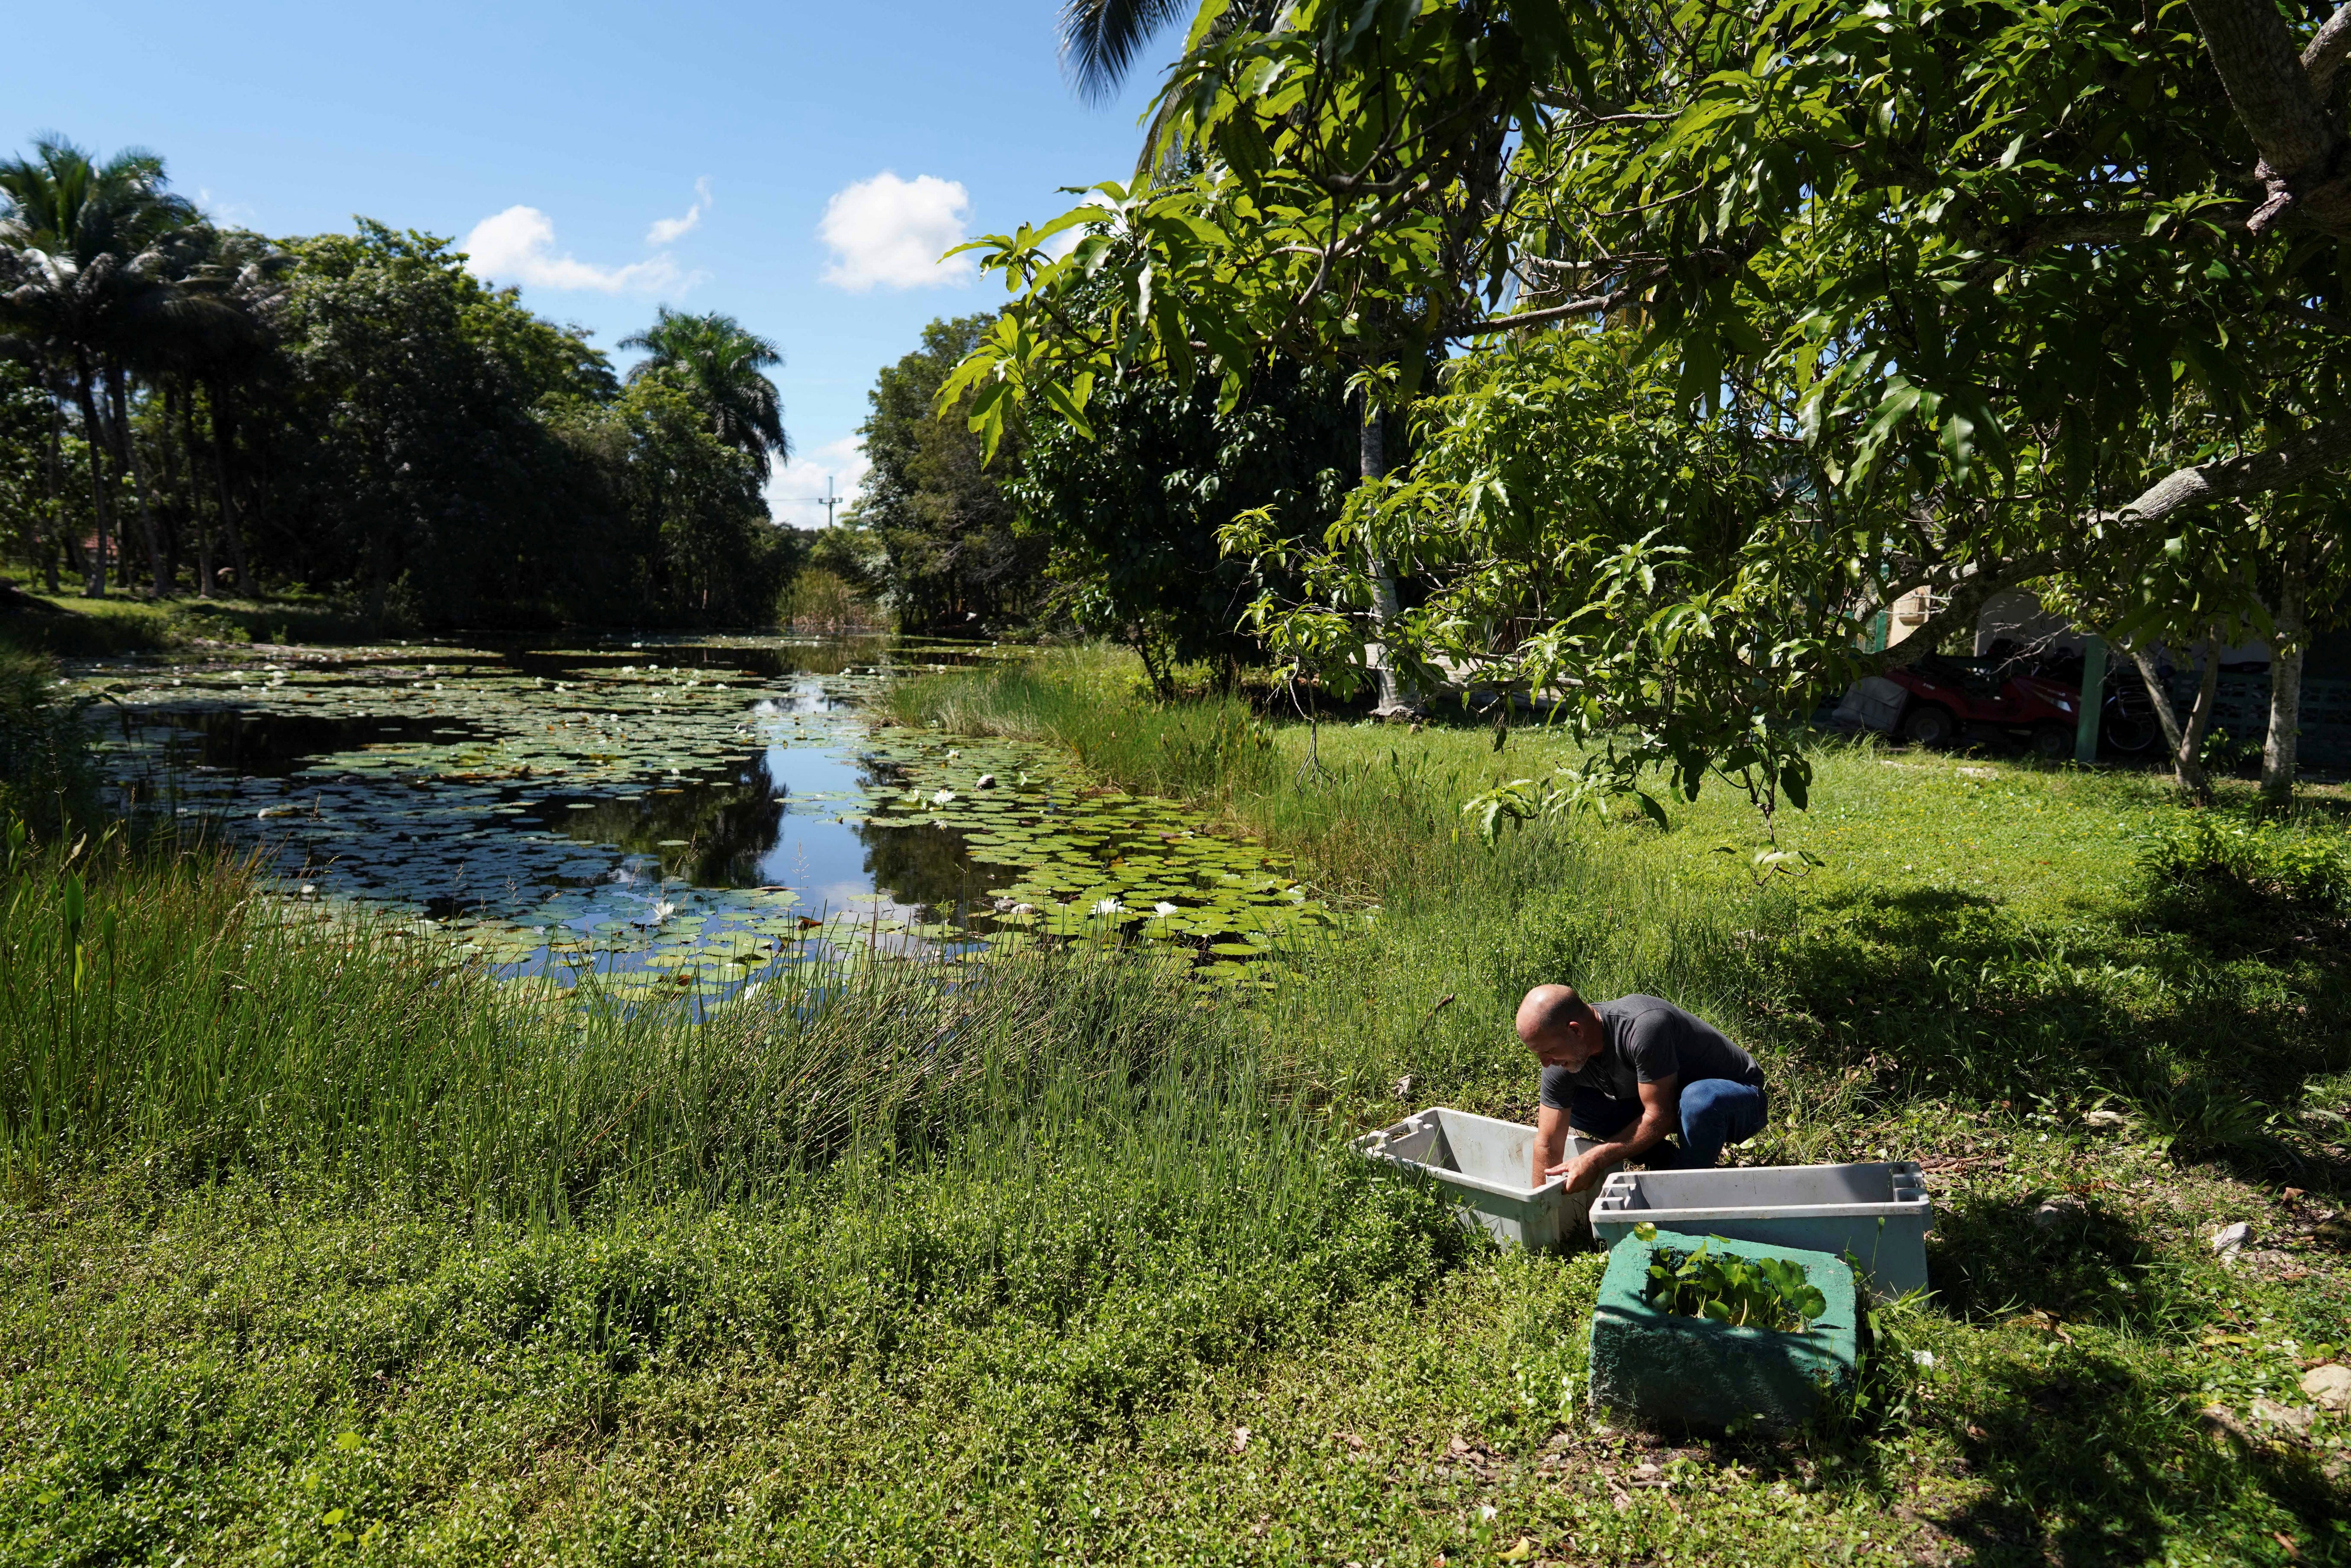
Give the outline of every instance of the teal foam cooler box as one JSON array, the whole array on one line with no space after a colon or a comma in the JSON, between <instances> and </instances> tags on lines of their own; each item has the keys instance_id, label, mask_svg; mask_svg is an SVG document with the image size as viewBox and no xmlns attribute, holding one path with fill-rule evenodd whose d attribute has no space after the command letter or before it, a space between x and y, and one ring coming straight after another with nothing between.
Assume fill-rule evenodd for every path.
<instances>
[{"instance_id":1,"label":"teal foam cooler box","mask_svg":"<svg viewBox=\"0 0 2351 1568\"><path fill-rule=\"evenodd\" d=\"M1744 1423L1783 1428L1804 1424L1832 1394L1850 1385L1860 1366L1859 1307L1854 1272L1843 1260L1826 1253L1659 1230L1649 1240L1631 1235L1612 1249L1593 1320L1590 1342L1591 1396L1594 1405L1658 1425L1719 1429ZM1781 1259L1799 1263L1827 1304L1803 1333L1742 1326L1663 1312L1647 1301L1648 1269L1659 1248L1695 1253L1703 1244L1715 1255Z\"/></svg>"}]
</instances>

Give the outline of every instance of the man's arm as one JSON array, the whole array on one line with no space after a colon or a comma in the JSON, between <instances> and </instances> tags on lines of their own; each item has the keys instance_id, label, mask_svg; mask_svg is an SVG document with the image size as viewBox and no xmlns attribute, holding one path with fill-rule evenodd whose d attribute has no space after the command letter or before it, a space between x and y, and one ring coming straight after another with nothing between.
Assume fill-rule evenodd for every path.
<instances>
[{"instance_id":1,"label":"man's arm","mask_svg":"<svg viewBox=\"0 0 2351 1568\"><path fill-rule=\"evenodd\" d=\"M1541 1187L1548 1178L1547 1170L1559 1163L1564 1151L1568 1135L1568 1113L1562 1109L1546 1105L1539 1107L1536 1138L1533 1145L1531 1187Z\"/></svg>"},{"instance_id":2,"label":"man's arm","mask_svg":"<svg viewBox=\"0 0 2351 1568\"><path fill-rule=\"evenodd\" d=\"M1552 1163L1541 1173L1544 1177L1565 1174L1569 1191L1579 1191L1597 1181L1599 1173L1613 1165L1642 1155L1678 1128L1678 1074L1637 1085L1642 1109L1639 1119L1631 1128L1608 1143L1595 1145L1573 1161L1560 1162L1557 1148L1552 1154Z\"/></svg>"}]
</instances>

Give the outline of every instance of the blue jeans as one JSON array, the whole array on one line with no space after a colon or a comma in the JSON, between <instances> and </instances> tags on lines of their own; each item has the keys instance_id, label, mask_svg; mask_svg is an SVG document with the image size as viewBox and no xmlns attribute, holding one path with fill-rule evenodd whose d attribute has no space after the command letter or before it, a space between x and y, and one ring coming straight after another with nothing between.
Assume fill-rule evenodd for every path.
<instances>
[{"instance_id":1,"label":"blue jeans","mask_svg":"<svg viewBox=\"0 0 2351 1568\"><path fill-rule=\"evenodd\" d=\"M1767 1094L1761 1088L1721 1079L1701 1079L1681 1085L1678 1103L1680 1149L1660 1143L1646 1156L1651 1165L1666 1168L1707 1168L1716 1165L1724 1144L1741 1142L1762 1131L1767 1116ZM1569 1119L1572 1129L1607 1139L1631 1128L1641 1115L1641 1103L1616 1099L1580 1087L1573 1092Z\"/></svg>"}]
</instances>

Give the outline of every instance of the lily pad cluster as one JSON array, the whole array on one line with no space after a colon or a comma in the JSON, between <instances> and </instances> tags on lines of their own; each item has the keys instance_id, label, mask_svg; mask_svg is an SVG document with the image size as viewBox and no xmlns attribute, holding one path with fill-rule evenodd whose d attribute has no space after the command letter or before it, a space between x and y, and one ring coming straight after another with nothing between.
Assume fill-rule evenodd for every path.
<instances>
[{"instance_id":1,"label":"lily pad cluster","mask_svg":"<svg viewBox=\"0 0 2351 1568\"><path fill-rule=\"evenodd\" d=\"M1207 978L1257 985L1259 960L1337 917L1310 898L1278 858L1213 833L1173 804L1089 786L1047 748L871 727L860 704L896 671L975 652L718 640L529 651L391 649L273 661L225 659L87 667L77 679L111 699L100 747L129 808L192 818L264 859L289 920L335 922L353 913L456 947L503 973L573 982L590 974L627 992L742 984L774 962L910 951L974 960L1037 942L1139 940L1180 956Z\"/></svg>"},{"instance_id":2,"label":"lily pad cluster","mask_svg":"<svg viewBox=\"0 0 2351 1568\"><path fill-rule=\"evenodd\" d=\"M959 832L969 860L1001 873L971 918L1000 946L1016 945L1019 937L1100 941L1129 936L1196 952L1202 977L1236 983L1265 984L1256 962L1344 924L1344 916L1308 894L1287 858L1210 831L1199 818L1172 802L1088 783L1026 745L997 741L977 743L906 730L891 730L872 743L868 754L895 770L903 787L876 800L865 820L869 830L939 828Z\"/></svg>"}]
</instances>

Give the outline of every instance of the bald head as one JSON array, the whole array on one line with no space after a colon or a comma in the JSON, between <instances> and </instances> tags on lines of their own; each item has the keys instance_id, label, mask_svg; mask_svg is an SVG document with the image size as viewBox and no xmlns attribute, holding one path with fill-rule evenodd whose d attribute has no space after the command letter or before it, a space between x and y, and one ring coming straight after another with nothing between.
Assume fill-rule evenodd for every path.
<instances>
[{"instance_id":1,"label":"bald head","mask_svg":"<svg viewBox=\"0 0 2351 1568\"><path fill-rule=\"evenodd\" d=\"M1517 1011L1515 1022L1519 1038L1547 1065L1580 1066L1598 1047L1596 1014L1572 987L1560 984L1539 985L1526 993Z\"/></svg>"}]
</instances>

